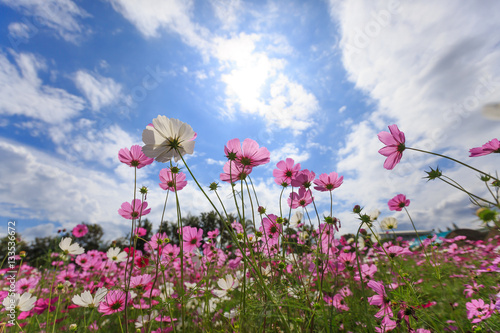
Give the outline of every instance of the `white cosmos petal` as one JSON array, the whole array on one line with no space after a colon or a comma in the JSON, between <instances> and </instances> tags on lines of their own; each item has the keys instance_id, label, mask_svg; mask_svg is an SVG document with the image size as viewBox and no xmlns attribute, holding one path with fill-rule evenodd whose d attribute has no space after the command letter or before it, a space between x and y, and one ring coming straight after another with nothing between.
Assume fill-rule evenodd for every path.
<instances>
[{"instance_id":1,"label":"white cosmos petal","mask_svg":"<svg viewBox=\"0 0 500 333\"><path fill-rule=\"evenodd\" d=\"M153 120L153 127L147 126L142 135L143 141L145 145L143 148L143 153L147 156L155 159L160 162L167 162L173 158L177 161L180 160L180 156L186 154L192 154L194 151L194 141L190 141L194 138L195 133L190 125L179 120L172 118L170 119L165 116L159 116ZM172 147L172 141L176 141L177 147ZM174 149L177 148L178 152Z\"/></svg>"},{"instance_id":2,"label":"white cosmos petal","mask_svg":"<svg viewBox=\"0 0 500 333\"><path fill-rule=\"evenodd\" d=\"M21 295L17 304L16 303L16 307L18 307L21 312L29 311L33 308L37 298L34 295L32 298L31 293L26 292Z\"/></svg>"},{"instance_id":3,"label":"white cosmos petal","mask_svg":"<svg viewBox=\"0 0 500 333\"><path fill-rule=\"evenodd\" d=\"M108 292L107 288L101 287L96 292L94 296L94 305L97 306L104 298L107 294Z\"/></svg>"}]
</instances>

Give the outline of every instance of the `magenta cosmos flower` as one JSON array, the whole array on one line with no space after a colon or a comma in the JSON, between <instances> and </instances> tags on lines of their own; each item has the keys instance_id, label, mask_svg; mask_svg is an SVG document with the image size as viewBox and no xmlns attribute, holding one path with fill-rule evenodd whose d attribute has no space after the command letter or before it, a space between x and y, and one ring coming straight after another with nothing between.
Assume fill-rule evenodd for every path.
<instances>
[{"instance_id":1,"label":"magenta cosmos flower","mask_svg":"<svg viewBox=\"0 0 500 333\"><path fill-rule=\"evenodd\" d=\"M379 140L387 146L380 149L379 153L387 157L384 163L384 168L391 170L399 163L402 157L403 152L405 149L405 137L404 133L399 130L396 124L388 126L390 133L383 131L378 134Z\"/></svg>"},{"instance_id":2,"label":"magenta cosmos flower","mask_svg":"<svg viewBox=\"0 0 500 333\"><path fill-rule=\"evenodd\" d=\"M121 206L121 207L118 211L119 214L123 217L127 219L135 219L141 216L142 216L146 215L150 213L151 209L147 209L148 204L145 201L141 203L141 199L136 199L131 202L132 203L126 202L124 202Z\"/></svg>"},{"instance_id":3,"label":"magenta cosmos flower","mask_svg":"<svg viewBox=\"0 0 500 333\"><path fill-rule=\"evenodd\" d=\"M375 315L375 317L380 318L386 316L392 317L393 313L391 307L391 303L385 291L385 288L382 282L371 280L367 284L367 286L374 290L377 295L372 296L367 298L370 305L376 305L380 307L380 309Z\"/></svg>"},{"instance_id":4,"label":"magenta cosmos flower","mask_svg":"<svg viewBox=\"0 0 500 333\"><path fill-rule=\"evenodd\" d=\"M182 230L183 235L182 236L184 241L183 243L184 251L191 252L196 248L200 246L203 235L203 230L195 227L184 226Z\"/></svg>"},{"instance_id":5,"label":"magenta cosmos flower","mask_svg":"<svg viewBox=\"0 0 500 333\"><path fill-rule=\"evenodd\" d=\"M311 192L311 191L303 187L301 187L298 192L298 194L294 192L291 193L290 196L287 201L289 206L293 209L300 207L305 207L311 203L312 203L313 199Z\"/></svg>"},{"instance_id":6,"label":"magenta cosmos flower","mask_svg":"<svg viewBox=\"0 0 500 333\"><path fill-rule=\"evenodd\" d=\"M239 180L244 180L252 171L252 166L245 166L238 163L234 161L227 161L223 168L224 172L220 174L220 179L225 182L233 183Z\"/></svg>"},{"instance_id":7,"label":"magenta cosmos flower","mask_svg":"<svg viewBox=\"0 0 500 333\"><path fill-rule=\"evenodd\" d=\"M282 230L282 225L277 223L277 216L273 214L269 214L268 217L264 218L263 219L262 223L266 232L267 236L273 235L277 237Z\"/></svg>"},{"instance_id":8,"label":"magenta cosmos flower","mask_svg":"<svg viewBox=\"0 0 500 333\"><path fill-rule=\"evenodd\" d=\"M172 173L171 168L165 168L160 171L159 176L161 183L158 185L164 190L169 190L173 192L181 190L187 185L186 176L183 172Z\"/></svg>"},{"instance_id":9,"label":"magenta cosmos flower","mask_svg":"<svg viewBox=\"0 0 500 333\"><path fill-rule=\"evenodd\" d=\"M493 312L494 308L494 304L486 304L482 299L474 300L474 299L470 302L466 303L467 315L468 320L473 319L471 322L474 323L478 323L490 317Z\"/></svg>"},{"instance_id":10,"label":"magenta cosmos flower","mask_svg":"<svg viewBox=\"0 0 500 333\"><path fill-rule=\"evenodd\" d=\"M487 155L493 153L500 153L500 144L499 140L495 138L495 139L492 140L484 144L483 146L470 149L469 151L470 153L470 157L474 157Z\"/></svg>"},{"instance_id":11,"label":"magenta cosmos flower","mask_svg":"<svg viewBox=\"0 0 500 333\"><path fill-rule=\"evenodd\" d=\"M338 175L336 172L332 172L329 174L321 174L318 179L314 180L314 185L318 185L313 188L319 191L325 192L326 191L332 191L336 188L340 187L343 182L343 176L338 177Z\"/></svg>"},{"instance_id":12,"label":"magenta cosmos flower","mask_svg":"<svg viewBox=\"0 0 500 333\"><path fill-rule=\"evenodd\" d=\"M88 229L87 226L83 224L79 224L73 228L72 233L76 238L79 238L84 236L88 233Z\"/></svg>"},{"instance_id":13,"label":"magenta cosmos flower","mask_svg":"<svg viewBox=\"0 0 500 333\"><path fill-rule=\"evenodd\" d=\"M120 149L118 156L120 161L125 164L129 165L131 167L135 167L139 169L143 167L152 163L154 159L147 157L142 151L142 147L138 145L133 145L130 149L126 148Z\"/></svg>"},{"instance_id":14,"label":"magenta cosmos flower","mask_svg":"<svg viewBox=\"0 0 500 333\"><path fill-rule=\"evenodd\" d=\"M259 147L259 144L255 141L249 138L245 139L242 145L240 147L240 141L237 137L236 139L229 140L224 148L225 155L229 160L234 161L244 166L249 166L254 167L260 165L267 164L270 160L270 153L267 148Z\"/></svg>"},{"instance_id":15,"label":"magenta cosmos flower","mask_svg":"<svg viewBox=\"0 0 500 333\"><path fill-rule=\"evenodd\" d=\"M389 209L392 211L401 211L404 207L409 206L410 202L411 201L405 198L407 197L403 194L398 194L388 202Z\"/></svg>"},{"instance_id":16,"label":"magenta cosmos flower","mask_svg":"<svg viewBox=\"0 0 500 333\"><path fill-rule=\"evenodd\" d=\"M275 182L279 185L286 187L292 183L292 179L299 173L301 167L300 163L294 164L294 159L288 158L284 161L280 161L276 164L277 168L273 170L273 175L275 178Z\"/></svg>"},{"instance_id":17,"label":"magenta cosmos flower","mask_svg":"<svg viewBox=\"0 0 500 333\"><path fill-rule=\"evenodd\" d=\"M109 315L114 313L123 311L125 308L126 293L120 290L111 290L106 296L103 301L99 305L98 312L102 313L105 315ZM129 293L128 298L129 302L131 300L131 296Z\"/></svg>"},{"instance_id":18,"label":"magenta cosmos flower","mask_svg":"<svg viewBox=\"0 0 500 333\"><path fill-rule=\"evenodd\" d=\"M303 187L308 189L311 185L314 180L316 175L313 171L309 171L308 169L305 169L301 171L292 179L291 185L294 187Z\"/></svg>"}]
</instances>

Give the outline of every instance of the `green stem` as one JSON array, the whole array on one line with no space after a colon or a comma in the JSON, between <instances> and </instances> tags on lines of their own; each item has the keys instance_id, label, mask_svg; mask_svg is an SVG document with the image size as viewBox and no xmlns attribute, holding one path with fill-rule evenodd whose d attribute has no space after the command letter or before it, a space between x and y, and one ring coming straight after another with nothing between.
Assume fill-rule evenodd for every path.
<instances>
[{"instance_id":1,"label":"green stem","mask_svg":"<svg viewBox=\"0 0 500 333\"><path fill-rule=\"evenodd\" d=\"M406 147L406 149L416 151L433 155L438 156L443 158L448 159L459 164L471 169L484 175L489 176L494 179L498 181L500 181L499 179L494 177L490 175L485 172L475 168L467 164L453 158L440 154L423 150L418 149L416 148Z\"/></svg>"}]
</instances>

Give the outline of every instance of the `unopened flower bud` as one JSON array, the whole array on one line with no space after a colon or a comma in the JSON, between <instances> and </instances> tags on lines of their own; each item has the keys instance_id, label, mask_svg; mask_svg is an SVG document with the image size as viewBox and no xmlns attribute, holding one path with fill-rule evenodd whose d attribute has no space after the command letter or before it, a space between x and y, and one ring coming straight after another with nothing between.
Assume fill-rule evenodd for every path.
<instances>
[{"instance_id":1,"label":"unopened flower bud","mask_svg":"<svg viewBox=\"0 0 500 333\"><path fill-rule=\"evenodd\" d=\"M361 211L361 207L359 205L355 205L353 208L353 212L359 214Z\"/></svg>"}]
</instances>

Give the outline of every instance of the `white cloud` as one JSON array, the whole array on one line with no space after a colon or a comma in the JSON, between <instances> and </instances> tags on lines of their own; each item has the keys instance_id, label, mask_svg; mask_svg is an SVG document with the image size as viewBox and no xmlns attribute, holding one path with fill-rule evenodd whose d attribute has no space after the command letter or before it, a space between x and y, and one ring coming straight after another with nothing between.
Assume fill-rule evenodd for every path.
<instances>
[{"instance_id":1,"label":"white cloud","mask_svg":"<svg viewBox=\"0 0 500 333\"><path fill-rule=\"evenodd\" d=\"M197 49L206 61L212 56L219 62L220 80L226 85L224 105L220 109L222 116L234 116L237 112L250 115L257 115L263 118L270 127L278 127L282 129L290 129L296 135L314 126L316 120L314 116L319 110L319 104L315 96L302 85L289 77L285 69L286 62L280 58L271 57L269 53L291 54L292 49L284 36L278 35L248 34L244 33L218 36L192 21L193 1L184 2L176 0L164 1L150 0L139 3L132 0L109 0L115 9L138 28L145 37L158 37L161 29L178 34L185 43ZM225 15L226 20L239 11L239 1L217 1L212 1L216 15ZM262 44L257 48L257 42Z\"/></svg>"},{"instance_id":2,"label":"white cloud","mask_svg":"<svg viewBox=\"0 0 500 333\"><path fill-rule=\"evenodd\" d=\"M45 224L40 224L36 226L27 228L23 230L22 235L24 240L26 241L30 241L35 239L36 238L41 238L50 236L54 236L56 234L55 225L52 223L47 223Z\"/></svg>"},{"instance_id":3,"label":"white cloud","mask_svg":"<svg viewBox=\"0 0 500 333\"><path fill-rule=\"evenodd\" d=\"M29 32L33 33L29 37L39 32L37 27L45 26L55 30L60 37L67 41L76 42L80 39L85 29L79 21L90 15L87 13L71 0L0 0L0 2L34 19L30 23ZM15 32L20 32L20 26L13 28Z\"/></svg>"},{"instance_id":4,"label":"white cloud","mask_svg":"<svg viewBox=\"0 0 500 333\"><path fill-rule=\"evenodd\" d=\"M183 41L187 44L197 48L205 54L209 47L209 44L207 39L208 31L194 23L190 20L193 4L192 0L185 1L181 0L147 0L139 2L134 0L107 0L112 4L113 8L131 22L146 37L158 37L160 28L162 28L180 35Z\"/></svg>"},{"instance_id":5,"label":"white cloud","mask_svg":"<svg viewBox=\"0 0 500 333\"><path fill-rule=\"evenodd\" d=\"M10 24L9 24L8 28L10 36L16 39L25 39L30 38L30 37L33 32L31 28L27 25L24 23L19 22L15 22Z\"/></svg>"},{"instance_id":6,"label":"white cloud","mask_svg":"<svg viewBox=\"0 0 500 333\"><path fill-rule=\"evenodd\" d=\"M57 124L74 117L84 108L84 102L81 98L71 94L62 89L56 88L43 84L42 80L38 77L38 71L43 70L47 68L44 62L31 54L12 54L17 65L17 67L9 61L6 55L0 53L0 114L9 115L22 115L43 121L52 124Z\"/></svg>"},{"instance_id":7,"label":"white cloud","mask_svg":"<svg viewBox=\"0 0 500 333\"><path fill-rule=\"evenodd\" d=\"M285 61L281 59L271 58L264 52L256 51L256 43L261 37L255 34L250 35L242 33L230 39L220 38L215 38L215 55L222 64L222 72L221 79L226 85L226 108L225 113L232 116L237 111L250 114L256 114L265 119L269 126L292 130L295 135L315 125L314 115L320 109L316 97L301 85L291 80L284 73Z\"/></svg>"},{"instance_id":8,"label":"white cloud","mask_svg":"<svg viewBox=\"0 0 500 333\"><path fill-rule=\"evenodd\" d=\"M79 124L83 130L73 132L72 126L65 128L54 127L50 129L49 134L52 139L58 146L57 152L66 157L69 161L81 163L85 161L87 162L98 163L107 167L117 166L118 162L118 151L122 148L126 147L130 148L133 144L137 144L138 138L133 137L122 129L117 125L109 125L107 122L99 123L89 128L84 124Z\"/></svg>"},{"instance_id":9,"label":"white cloud","mask_svg":"<svg viewBox=\"0 0 500 333\"><path fill-rule=\"evenodd\" d=\"M114 81L112 78L103 77L97 74L92 74L86 71L80 70L75 73L74 79L77 87L85 96L90 103L92 110L97 111L104 107L108 106L114 103L122 97L122 86Z\"/></svg>"},{"instance_id":10,"label":"white cloud","mask_svg":"<svg viewBox=\"0 0 500 333\"><path fill-rule=\"evenodd\" d=\"M210 0L213 9L216 16L222 24L222 29L230 29L236 27L238 24L239 13L242 9L242 4L241 0Z\"/></svg>"},{"instance_id":11,"label":"white cloud","mask_svg":"<svg viewBox=\"0 0 500 333\"><path fill-rule=\"evenodd\" d=\"M208 158L205 160L207 164L212 165L218 165L223 166L226 162L226 161L211 159L213 158Z\"/></svg>"},{"instance_id":12,"label":"white cloud","mask_svg":"<svg viewBox=\"0 0 500 333\"><path fill-rule=\"evenodd\" d=\"M464 223L475 219L470 208L464 209L467 198L444 183L426 183L422 178L429 165L444 164L436 158L406 150L402 161L392 172L382 168L384 157L376 153L383 145L377 140L377 133L395 122L406 135L407 146L437 151L477 165L481 163L484 170L493 171L495 167L491 159L468 159L468 149L480 145L498 135L498 125L481 117L479 111L483 104L500 100L500 83L496 79L500 74L497 64L500 59L500 37L490 33L500 28L499 12L500 6L498 2L460 4L452 1L397 2L398 7L382 1L330 1L332 18L339 23L341 35L340 47L348 79L369 96L378 107L365 121L352 126L340 154L343 159L337 166L347 177L342 188L348 202L386 210L387 201L399 193L405 193L412 201L410 210L419 228L446 227L453 222ZM473 173L451 166L444 170L473 192L483 193L484 189Z\"/></svg>"},{"instance_id":13,"label":"white cloud","mask_svg":"<svg viewBox=\"0 0 500 333\"><path fill-rule=\"evenodd\" d=\"M273 164L273 168L276 163L287 158L292 158L295 163L299 163L307 161L311 155L306 151L301 151L297 146L292 143L286 143L285 145L278 149L271 151L271 164Z\"/></svg>"},{"instance_id":14,"label":"white cloud","mask_svg":"<svg viewBox=\"0 0 500 333\"><path fill-rule=\"evenodd\" d=\"M341 107L340 107L338 111L339 113L343 113L347 108L345 105Z\"/></svg>"},{"instance_id":15,"label":"white cloud","mask_svg":"<svg viewBox=\"0 0 500 333\"><path fill-rule=\"evenodd\" d=\"M80 222L97 223L103 227L106 238L115 239L130 231L130 221L122 218L117 212L123 202L133 200L134 176L133 168L121 164L113 173L98 172L87 166L81 166L77 163L40 152L35 148L0 138L0 152L5 162L0 164L0 174L9 176L4 178L0 185L0 206L3 216L17 220L32 219L51 224L60 223L62 227L69 228ZM166 192L159 188L157 177L143 177L155 169L155 164L138 170L138 186L146 186L150 189L146 200L153 211L146 217L157 227L159 225L165 199ZM213 208L192 180L179 194L182 213L189 212L194 215L209 211ZM175 199L170 195L165 219L176 221L175 209L171 209ZM39 229L27 229L29 235ZM225 200L230 207L232 200ZM21 235L25 232L20 230Z\"/></svg>"}]
</instances>

